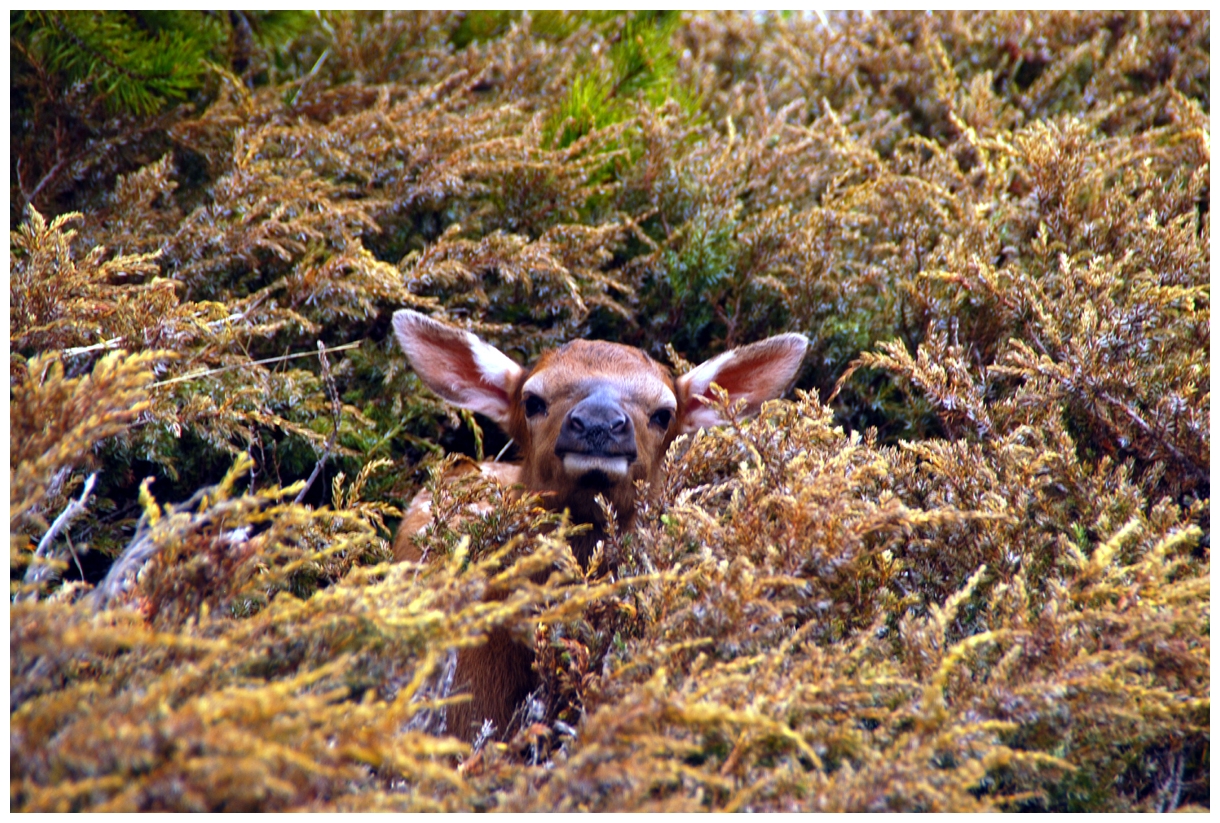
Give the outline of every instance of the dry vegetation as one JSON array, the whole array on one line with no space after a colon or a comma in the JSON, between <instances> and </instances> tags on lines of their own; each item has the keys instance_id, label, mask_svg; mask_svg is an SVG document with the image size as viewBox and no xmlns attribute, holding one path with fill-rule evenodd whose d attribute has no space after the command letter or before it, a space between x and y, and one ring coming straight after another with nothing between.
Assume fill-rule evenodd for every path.
<instances>
[{"instance_id":1,"label":"dry vegetation","mask_svg":"<svg viewBox=\"0 0 1220 823\"><path fill-rule=\"evenodd\" d=\"M99 115L74 98L14 118L11 262L10 810L1159 810L1210 806L1209 13L892 13L821 20L740 16L337 14L317 19L251 81L217 67L195 100L153 115ZM496 453L505 440L424 391L388 335L389 313L408 305L460 322L522 358L581 334L636 344L677 365L780 330L808 333L814 350L794 400L770 403L757 420L678 441L635 533L615 536L587 574L570 557L567 524L526 500L500 499L487 519L450 517L489 490L477 481L438 487L445 452ZM525 733L474 752L439 728L453 653L499 624L533 639L543 683ZM398 506L427 483L437 495L428 569L384 563ZM329 461L306 493L304 480L324 453ZM484 604L490 584L515 593Z\"/></svg>"}]
</instances>

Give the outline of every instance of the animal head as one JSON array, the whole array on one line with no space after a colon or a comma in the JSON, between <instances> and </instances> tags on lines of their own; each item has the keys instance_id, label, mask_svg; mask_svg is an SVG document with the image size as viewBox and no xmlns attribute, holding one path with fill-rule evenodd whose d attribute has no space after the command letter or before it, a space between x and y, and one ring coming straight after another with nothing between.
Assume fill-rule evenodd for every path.
<instances>
[{"instance_id":1,"label":"animal head","mask_svg":"<svg viewBox=\"0 0 1220 823\"><path fill-rule=\"evenodd\" d=\"M747 414L756 413L764 401L781 395L793 382L808 348L805 336L787 333L722 353L678 377L637 348L605 341L575 340L543 354L533 366L525 369L499 350L474 335L409 310L400 310L392 316L396 337L418 375L431 390L454 405L486 415L516 441L523 455L520 480L529 490L540 493L557 509L569 508L576 522L600 523L596 494L604 494L619 514L620 526L629 526L635 514L635 480L654 480L668 445L680 434L726 422L708 399L713 382L727 391L732 402L745 400Z\"/></svg>"}]
</instances>

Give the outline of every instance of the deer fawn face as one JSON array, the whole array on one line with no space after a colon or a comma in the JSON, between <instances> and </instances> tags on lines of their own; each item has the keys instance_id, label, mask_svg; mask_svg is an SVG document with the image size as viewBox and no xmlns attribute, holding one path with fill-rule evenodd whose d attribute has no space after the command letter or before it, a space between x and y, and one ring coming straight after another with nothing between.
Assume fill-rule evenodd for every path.
<instances>
[{"instance_id":1,"label":"deer fawn face","mask_svg":"<svg viewBox=\"0 0 1220 823\"><path fill-rule=\"evenodd\" d=\"M504 464L482 464L480 471L542 495L554 509L569 509L574 522L593 524L593 529L572 543L577 560L584 566L605 526L596 496L603 493L617 511L619 528L630 528L635 516L635 480L654 480L668 446L678 434L724 422L706 398L713 382L727 390L732 401L745 400L747 413L754 413L765 400L779 396L793 381L808 347L805 337L795 334L781 335L719 355L678 378L638 349L608 342L577 340L543 355L530 369L523 368L492 346L471 334L403 309L392 316L396 336L420 378L432 390L454 405L484 414L503 428L519 444L524 458L518 472L506 472ZM505 740L515 728L515 710L537 685L532 653L500 628L491 630L485 644L459 651L454 674L455 689L469 691L470 701L451 705L446 713L448 726L464 739L473 739L484 719L491 719ZM429 494L421 492L408 508L395 542L395 558L414 561L422 559L410 536L428 521ZM488 590L487 598L498 599L505 593Z\"/></svg>"},{"instance_id":2,"label":"deer fawn face","mask_svg":"<svg viewBox=\"0 0 1220 823\"><path fill-rule=\"evenodd\" d=\"M544 355L533 368L523 374L507 429L524 450L521 480L527 488L552 496L557 506L569 508L577 522L597 522L601 515L594 496L604 493L626 526L634 509L635 480L652 480L667 446L677 432L679 402L674 381L666 370L638 349L601 341L577 340Z\"/></svg>"},{"instance_id":3,"label":"deer fawn face","mask_svg":"<svg viewBox=\"0 0 1220 823\"><path fill-rule=\"evenodd\" d=\"M605 341L576 340L543 355L530 369L522 368L496 348L469 333L438 322L409 309L394 313L393 324L398 340L422 381L440 396L460 407L483 413L502 427L519 444L523 457L519 479L527 489L541 494L555 509L569 508L575 521L602 525L595 496L603 493L618 513L620 526L629 527L635 514L635 480L653 480L669 444L678 434L725 422L706 399L712 382L723 386L733 401L745 399L747 414L755 413L765 400L778 396L793 382L809 344L801 334L785 334L723 353L678 378L639 349Z\"/></svg>"}]
</instances>

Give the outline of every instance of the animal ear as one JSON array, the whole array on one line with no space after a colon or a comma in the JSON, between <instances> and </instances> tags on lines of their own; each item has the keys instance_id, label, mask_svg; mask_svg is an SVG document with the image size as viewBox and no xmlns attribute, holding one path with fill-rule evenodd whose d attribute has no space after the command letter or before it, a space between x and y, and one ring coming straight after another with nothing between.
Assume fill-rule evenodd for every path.
<instances>
[{"instance_id":1,"label":"animal ear","mask_svg":"<svg viewBox=\"0 0 1220 823\"><path fill-rule=\"evenodd\" d=\"M716 383L728 392L732 404L743 398L747 404L746 415L756 414L764 401L778 397L784 393L796 378L809 344L807 338L790 332L725 352L699 365L675 381L683 414L679 424L679 432L691 432L700 428L723 424L728 421L709 402L711 384Z\"/></svg>"},{"instance_id":2,"label":"animal ear","mask_svg":"<svg viewBox=\"0 0 1220 823\"><path fill-rule=\"evenodd\" d=\"M512 391L524 370L502 352L469 332L452 327L410 310L399 310L393 314L393 327L398 341L417 374L430 389L447 401L459 407L484 414L501 426L507 426L510 416Z\"/></svg>"}]
</instances>

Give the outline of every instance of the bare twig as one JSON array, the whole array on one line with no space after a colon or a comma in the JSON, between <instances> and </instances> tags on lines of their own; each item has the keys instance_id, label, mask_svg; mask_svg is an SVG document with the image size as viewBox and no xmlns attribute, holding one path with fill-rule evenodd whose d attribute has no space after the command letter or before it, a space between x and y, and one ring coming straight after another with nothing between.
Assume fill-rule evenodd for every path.
<instances>
[{"instance_id":1,"label":"bare twig","mask_svg":"<svg viewBox=\"0 0 1220 823\"><path fill-rule=\"evenodd\" d=\"M91 594L90 599L97 610L103 609L123 592L128 577L133 576L155 552L158 547L151 537L146 518L142 517L137 528L137 532L133 540L111 567L105 578Z\"/></svg>"},{"instance_id":2,"label":"bare twig","mask_svg":"<svg viewBox=\"0 0 1220 823\"><path fill-rule=\"evenodd\" d=\"M22 194L26 202L22 212L30 205L42 190L53 178L57 176L68 160L64 158L58 161L42 178L36 185L32 192L27 195L22 190Z\"/></svg>"},{"instance_id":3,"label":"bare twig","mask_svg":"<svg viewBox=\"0 0 1220 823\"><path fill-rule=\"evenodd\" d=\"M84 580L85 574L79 556L71 539L70 534L65 533L64 538L70 554L81 576L82 580Z\"/></svg>"},{"instance_id":4,"label":"bare twig","mask_svg":"<svg viewBox=\"0 0 1220 823\"><path fill-rule=\"evenodd\" d=\"M412 698L412 703L428 700L442 700L450 696L453 690L454 679L456 675L457 651L451 648L446 654L445 660L438 673L430 674L427 681L435 685L418 690ZM445 736L447 729L447 713L444 707L436 708L419 709L407 723L405 728L412 731L424 732L437 736Z\"/></svg>"},{"instance_id":5,"label":"bare twig","mask_svg":"<svg viewBox=\"0 0 1220 823\"><path fill-rule=\"evenodd\" d=\"M510 438L508 441L496 455L492 462L499 462L503 456L514 443L514 439Z\"/></svg>"},{"instance_id":6,"label":"bare twig","mask_svg":"<svg viewBox=\"0 0 1220 823\"><path fill-rule=\"evenodd\" d=\"M326 61L330 54L330 50L328 47L319 57L308 74L302 78L290 104L292 106L296 106L302 93L311 80L317 75L322 66Z\"/></svg>"},{"instance_id":7,"label":"bare twig","mask_svg":"<svg viewBox=\"0 0 1220 823\"><path fill-rule=\"evenodd\" d=\"M323 453L319 459L306 483L294 500L298 504L302 502L314 482L321 472L335 444L339 428L341 416L341 405L337 391L326 354L326 347L322 341L318 341L319 358L322 366L322 374L332 405L332 431L325 445Z\"/></svg>"},{"instance_id":8,"label":"bare twig","mask_svg":"<svg viewBox=\"0 0 1220 823\"><path fill-rule=\"evenodd\" d=\"M70 348L63 350L63 356L75 356L88 353L95 351L109 350L118 349L123 343L124 337L117 337L105 341L87 346Z\"/></svg>"},{"instance_id":9,"label":"bare twig","mask_svg":"<svg viewBox=\"0 0 1220 823\"><path fill-rule=\"evenodd\" d=\"M92 491L97 476L95 472L86 479L80 498L76 500L71 500L62 513L55 519L47 532L40 541L35 551L34 560L26 571L23 582L32 587L17 597L21 600L35 600L38 596L37 585L53 580L55 575L55 567L47 558L54 558L51 549L55 539L68 525L74 518L85 511L87 500Z\"/></svg>"},{"instance_id":10,"label":"bare twig","mask_svg":"<svg viewBox=\"0 0 1220 823\"><path fill-rule=\"evenodd\" d=\"M143 565L159 548L159 544L153 540L153 527L146 514L140 517L133 538L121 555L111 566L106 576L89 597L95 609L100 610L104 608L114 599L123 593L128 579L136 574ZM177 512L186 512L192 509L202 500L214 491L214 487L207 487L198 491L182 504L174 506L166 505L163 519Z\"/></svg>"},{"instance_id":11,"label":"bare twig","mask_svg":"<svg viewBox=\"0 0 1220 823\"><path fill-rule=\"evenodd\" d=\"M1209 478L1207 471L1179 449L1164 436L1150 425L1132 406L1089 381L1091 388L1097 391L1099 397L1119 409L1150 439L1164 448L1195 477L1206 482Z\"/></svg>"},{"instance_id":12,"label":"bare twig","mask_svg":"<svg viewBox=\"0 0 1220 823\"><path fill-rule=\"evenodd\" d=\"M1181 751L1171 754L1169 765L1169 772L1164 781L1158 788L1156 810L1161 813L1174 812L1180 804L1182 787L1182 778L1186 759Z\"/></svg>"},{"instance_id":13,"label":"bare twig","mask_svg":"<svg viewBox=\"0 0 1220 823\"><path fill-rule=\"evenodd\" d=\"M303 357L310 357L315 356L310 352L300 352L300 353L285 355L211 369L206 369L179 376L151 384L149 388L155 388L183 381L201 378L252 365L262 365L290 360ZM361 346L361 340L353 343L343 345L329 351L333 352L345 351Z\"/></svg>"}]
</instances>

